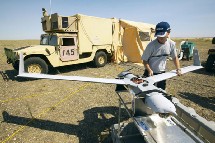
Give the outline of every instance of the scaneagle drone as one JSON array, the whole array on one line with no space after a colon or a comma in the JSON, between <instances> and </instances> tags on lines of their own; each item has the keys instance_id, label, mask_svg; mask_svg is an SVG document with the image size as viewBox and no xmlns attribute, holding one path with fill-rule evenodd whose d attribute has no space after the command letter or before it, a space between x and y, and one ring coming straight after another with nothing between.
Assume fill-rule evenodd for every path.
<instances>
[{"instance_id":1,"label":"scaneagle drone","mask_svg":"<svg viewBox=\"0 0 215 143\"><path fill-rule=\"evenodd\" d=\"M19 72L18 76L21 77L45 79L66 80L76 81L89 82L104 83L109 84L124 85L128 91L132 94L136 95L140 95L144 92L145 103L153 112L158 113L168 113L177 115L176 114L176 109L173 103L164 96L163 96L162 92L166 92L161 89L154 86L154 83L177 76L176 71L177 70L172 70L172 71L157 75L145 78L138 77L134 75L128 71L121 72L116 79L96 78L87 77L79 76L74 76L52 75L44 74L30 73L26 73L24 70L24 64L23 55L21 52L20 54ZM194 63L193 65L182 68L181 69L182 74L202 68L197 50L195 48L194 53Z\"/></svg>"}]
</instances>

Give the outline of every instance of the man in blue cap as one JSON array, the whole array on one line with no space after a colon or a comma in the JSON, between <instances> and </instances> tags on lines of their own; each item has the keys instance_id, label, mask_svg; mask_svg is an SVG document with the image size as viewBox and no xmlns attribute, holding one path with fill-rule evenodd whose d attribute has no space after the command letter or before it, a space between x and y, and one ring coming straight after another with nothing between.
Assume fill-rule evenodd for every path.
<instances>
[{"instance_id":1,"label":"man in blue cap","mask_svg":"<svg viewBox=\"0 0 215 143\"><path fill-rule=\"evenodd\" d=\"M175 44L175 42L169 39L170 31L170 25L166 22L161 22L156 25L156 29L155 37L157 37L157 38L149 43L146 48L142 56L143 63L145 68L144 76L146 77L159 74L164 73L166 68L166 61L168 56L171 56L176 67L177 74L180 75L181 75L180 64L177 55ZM166 81L160 81L162 82L158 82L156 86L165 90L166 86Z\"/></svg>"}]
</instances>

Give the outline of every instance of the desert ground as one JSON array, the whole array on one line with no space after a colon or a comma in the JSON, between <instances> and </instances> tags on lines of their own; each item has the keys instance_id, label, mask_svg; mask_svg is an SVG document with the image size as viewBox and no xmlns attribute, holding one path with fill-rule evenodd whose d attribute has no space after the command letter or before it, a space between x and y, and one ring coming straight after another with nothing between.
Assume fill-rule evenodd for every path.
<instances>
[{"instance_id":1,"label":"desert ground","mask_svg":"<svg viewBox=\"0 0 215 143\"><path fill-rule=\"evenodd\" d=\"M0 79L0 142L5 143L56 143L86 143L106 142L111 135L108 134L110 127L118 121L118 97L115 92L115 85L94 83L87 83L75 81L51 80L46 79L36 80L23 79L16 77L18 72L13 69L12 65L7 64L4 52L4 47L13 48L31 45L39 44L39 40L0 40L0 70L1 74ZM215 73L209 73L202 69L197 71L186 74L180 77L171 78L167 82L167 93L168 93L178 98L180 102L186 106L193 108L199 115L210 121L215 121ZM142 75L144 67L129 63L119 63L121 64L108 63L105 67L99 68L95 68L89 63L84 64L74 65L53 69L52 74L74 75L94 77L115 78L121 71L132 68L131 72L137 75ZM195 43L200 55L202 66L206 63L208 49L212 48L211 39L203 38L193 38L188 40ZM193 61L182 60L180 63L182 67L190 65ZM123 108L122 111L122 121L129 120L128 116ZM174 69L173 61L167 61L168 71ZM173 39L177 44L177 49L181 41L186 39Z\"/></svg>"}]
</instances>

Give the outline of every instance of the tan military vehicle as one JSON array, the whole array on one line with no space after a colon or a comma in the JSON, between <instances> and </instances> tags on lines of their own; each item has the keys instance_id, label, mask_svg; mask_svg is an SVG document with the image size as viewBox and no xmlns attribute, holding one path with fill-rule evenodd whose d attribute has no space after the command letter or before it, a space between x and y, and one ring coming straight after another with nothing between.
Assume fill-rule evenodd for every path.
<instances>
[{"instance_id":1,"label":"tan military vehicle","mask_svg":"<svg viewBox=\"0 0 215 143\"><path fill-rule=\"evenodd\" d=\"M49 16L44 8L43 10L43 16L41 19L42 27L45 34L42 34L40 40L40 45L36 45L12 49L5 48L5 53L7 57L7 62L13 65L14 69L18 69L19 57L19 53L22 52L24 56L25 71L32 73L48 73L51 66L52 67L56 67L69 65L89 62L93 61L96 67L101 67L106 65L108 59L113 55L114 48L113 41L113 19L109 19L87 16L78 14L73 16L61 16L56 13Z\"/></svg>"},{"instance_id":2,"label":"tan military vehicle","mask_svg":"<svg viewBox=\"0 0 215 143\"><path fill-rule=\"evenodd\" d=\"M76 64L89 62L93 61L96 67L102 67L107 63L108 59L112 59L116 63L129 61L134 63L138 63L142 64L141 56L146 46L154 37L154 33L155 25L146 23L123 20L121 19L119 20L115 18L101 18L89 16L78 14L71 16L61 16L56 13L54 14L48 15L45 9L43 9L43 16L41 19L42 27L45 34L42 34L40 40L40 45L36 45L24 47L13 49L5 48L5 53L7 57L7 62L12 64L15 69L18 69L19 57L20 52L22 52L24 56L25 71L32 73L48 73L51 67L56 67Z\"/></svg>"}]
</instances>

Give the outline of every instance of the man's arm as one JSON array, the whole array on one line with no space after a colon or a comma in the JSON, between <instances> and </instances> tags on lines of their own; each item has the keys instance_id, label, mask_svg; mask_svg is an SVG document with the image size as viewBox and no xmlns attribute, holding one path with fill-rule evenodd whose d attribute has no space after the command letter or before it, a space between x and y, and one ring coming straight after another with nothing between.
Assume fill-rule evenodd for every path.
<instances>
[{"instance_id":1,"label":"man's arm","mask_svg":"<svg viewBox=\"0 0 215 143\"><path fill-rule=\"evenodd\" d=\"M148 72L148 76L153 76L153 72L150 67L147 61L143 60L143 63L145 68Z\"/></svg>"},{"instance_id":2,"label":"man's arm","mask_svg":"<svg viewBox=\"0 0 215 143\"><path fill-rule=\"evenodd\" d=\"M175 65L177 74L179 77L182 73L181 72L180 65L178 57L174 57L176 58L173 58L173 61Z\"/></svg>"}]
</instances>

